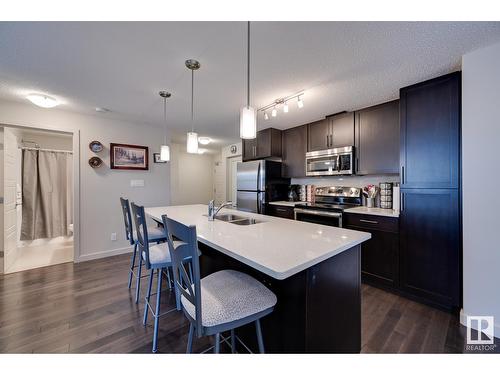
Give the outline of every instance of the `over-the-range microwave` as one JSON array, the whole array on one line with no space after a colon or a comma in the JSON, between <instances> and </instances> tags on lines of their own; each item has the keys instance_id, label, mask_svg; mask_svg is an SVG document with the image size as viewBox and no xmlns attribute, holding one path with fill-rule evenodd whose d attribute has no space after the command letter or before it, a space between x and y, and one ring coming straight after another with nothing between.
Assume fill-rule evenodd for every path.
<instances>
[{"instance_id":1,"label":"over-the-range microwave","mask_svg":"<svg viewBox=\"0 0 500 375\"><path fill-rule=\"evenodd\" d=\"M346 147L336 148L318 151L306 152L306 176L320 176L343 175L350 175L354 174L354 146L348 146Z\"/></svg>"}]
</instances>

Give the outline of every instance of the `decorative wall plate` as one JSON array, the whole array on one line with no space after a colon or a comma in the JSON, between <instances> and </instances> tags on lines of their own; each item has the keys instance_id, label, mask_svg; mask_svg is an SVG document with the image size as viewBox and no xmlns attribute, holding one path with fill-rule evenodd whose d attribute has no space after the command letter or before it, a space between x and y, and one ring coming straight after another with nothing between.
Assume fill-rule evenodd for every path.
<instances>
[{"instance_id":1,"label":"decorative wall plate","mask_svg":"<svg viewBox=\"0 0 500 375\"><path fill-rule=\"evenodd\" d=\"M104 147L103 146L101 142L97 141L93 141L89 143L89 146L90 150L96 153L97 153L103 150Z\"/></svg>"},{"instance_id":2,"label":"decorative wall plate","mask_svg":"<svg viewBox=\"0 0 500 375\"><path fill-rule=\"evenodd\" d=\"M94 156L95 157L91 157L88 162L91 167L93 168L97 168L101 166L103 162L101 158Z\"/></svg>"}]
</instances>

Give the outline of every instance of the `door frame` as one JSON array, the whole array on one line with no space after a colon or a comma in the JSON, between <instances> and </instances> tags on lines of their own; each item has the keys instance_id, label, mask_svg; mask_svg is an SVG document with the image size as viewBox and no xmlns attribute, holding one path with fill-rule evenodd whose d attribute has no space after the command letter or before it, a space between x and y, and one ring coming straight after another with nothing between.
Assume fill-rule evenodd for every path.
<instances>
[{"instance_id":1,"label":"door frame","mask_svg":"<svg viewBox=\"0 0 500 375\"><path fill-rule=\"evenodd\" d=\"M81 241L80 230L80 182L80 129L62 129L57 127L40 125L40 126L25 125L2 123L0 123L0 127L4 127L18 129L26 129L48 131L63 133L72 135L73 169L73 262L76 263L80 261L80 245Z\"/></svg>"}]
</instances>

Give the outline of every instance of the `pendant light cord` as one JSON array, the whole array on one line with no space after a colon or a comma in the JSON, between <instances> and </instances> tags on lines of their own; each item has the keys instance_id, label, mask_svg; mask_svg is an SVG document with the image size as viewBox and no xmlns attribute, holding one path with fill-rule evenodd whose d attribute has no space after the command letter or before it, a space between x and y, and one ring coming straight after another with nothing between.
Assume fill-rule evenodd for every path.
<instances>
[{"instance_id":1,"label":"pendant light cord","mask_svg":"<svg viewBox=\"0 0 500 375\"><path fill-rule=\"evenodd\" d=\"M251 107L250 106L250 21L248 21L247 26L247 108Z\"/></svg>"},{"instance_id":2,"label":"pendant light cord","mask_svg":"<svg viewBox=\"0 0 500 375\"><path fill-rule=\"evenodd\" d=\"M164 121L165 131L164 136L165 146L167 143L167 129L166 112L166 96L164 99Z\"/></svg>"},{"instance_id":3,"label":"pendant light cord","mask_svg":"<svg viewBox=\"0 0 500 375\"><path fill-rule=\"evenodd\" d=\"M191 104L191 132L195 131L194 130L194 70L191 70L192 74L192 83Z\"/></svg>"}]
</instances>

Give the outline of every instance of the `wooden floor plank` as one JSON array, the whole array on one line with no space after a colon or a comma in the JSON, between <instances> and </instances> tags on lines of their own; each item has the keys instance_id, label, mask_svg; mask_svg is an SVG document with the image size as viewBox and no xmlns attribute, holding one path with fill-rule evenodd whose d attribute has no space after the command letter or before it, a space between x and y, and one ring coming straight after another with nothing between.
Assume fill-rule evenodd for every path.
<instances>
[{"instance_id":1,"label":"wooden floor plank","mask_svg":"<svg viewBox=\"0 0 500 375\"><path fill-rule=\"evenodd\" d=\"M153 331L151 318L146 326L142 326L143 298L137 306L134 302L134 290L128 290L126 286L128 273L129 254L75 264L69 263L6 275L0 275L0 353L150 353ZM465 328L460 325L456 316L420 304L363 283L362 288L362 353L431 353L464 352ZM182 313L175 312L160 319L159 353L185 353L189 323ZM212 346L212 338L201 338L194 341L194 351L200 352ZM175 298L167 289L161 302L163 311L174 306ZM143 279L142 297L145 293L147 279Z\"/></svg>"}]
</instances>

